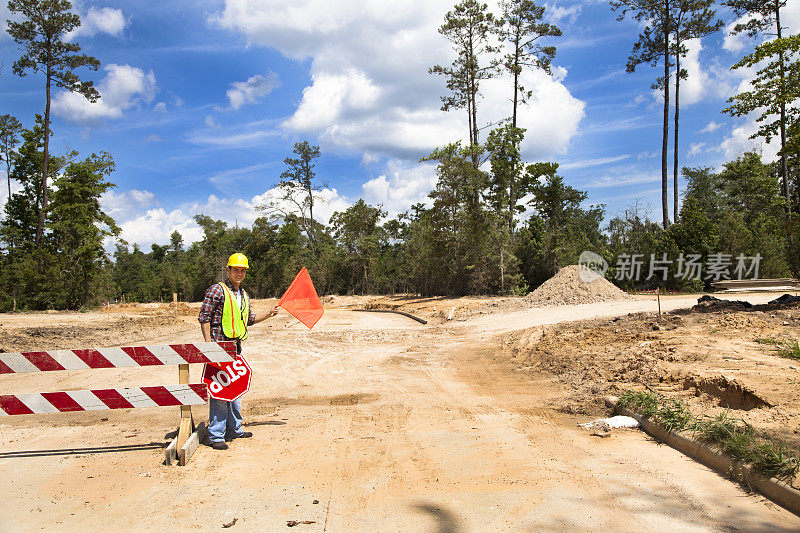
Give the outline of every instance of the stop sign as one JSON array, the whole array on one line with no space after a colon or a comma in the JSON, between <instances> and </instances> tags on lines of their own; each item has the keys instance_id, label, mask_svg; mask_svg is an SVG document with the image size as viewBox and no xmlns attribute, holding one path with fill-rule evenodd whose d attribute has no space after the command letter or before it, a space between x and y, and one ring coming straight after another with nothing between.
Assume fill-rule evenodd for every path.
<instances>
[{"instance_id":1,"label":"stop sign","mask_svg":"<svg viewBox=\"0 0 800 533\"><path fill-rule=\"evenodd\" d=\"M207 363L204 370L202 381L207 384L210 397L217 399L231 402L239 398L249 390L252 375L251 369L245 359L239 354L236 360L222 363Z\"/></svg>"}]
</instances>

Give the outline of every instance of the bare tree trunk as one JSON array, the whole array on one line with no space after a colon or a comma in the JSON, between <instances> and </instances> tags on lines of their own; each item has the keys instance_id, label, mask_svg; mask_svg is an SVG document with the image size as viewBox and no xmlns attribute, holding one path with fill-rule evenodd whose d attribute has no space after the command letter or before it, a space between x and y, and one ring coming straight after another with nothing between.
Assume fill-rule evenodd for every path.
<instances>
[{"instance_id":1,"label":"bare tree trunk","mask_svg":"<svg viewBox=\"0 0 800 533\"><path fill-rule=\"evenodd\" d=\"M514 229L514 213L516 205L516 192L517 168L518 164L517 155L515 152L511 173L509 187L509 217L508 224L510 235L513 235ZM514 83L512 123L512 135L515 135L517 124L518 94L519 90L519 64L518 59L520 54L519 45L519 38L517 35L517 41L515 45Z\"/></svg>"},{"instance_id":2,"label":"bare tree trunk","mask_svg":"<svg viewBox=\"0 0 800 533\"><path fill-rule=\"evenodd\" d=\"M473 130L471 138L471 150L473 166L476 170L478 167L478 156L477 152L478 140L477 113L477 106L476 102L477 98L477 93L476 72L472 72L470 82L471 84L470 91L472 95L472 124Z\"/></svg>"},{"instance_id":3,"label":"bare tree trunk","mask_svg":"<svg viewBox=\"0 0 800 533\"><path fill-rule=\"evenodd\" d=\"M7 205L10 201L11 197L10 178L10 170L11 166L10 159L10 150L7 145L5 148L5 155L7 163L7 174L8 192Z\"/></svg>"},{"instance_id":4,"label":"bare tree trunk","mask_svg":"<svg viewBox=\"0 0 800 533\"><path fill-rule=\"evenodd\" d=\"M41 243L47 209L47 189L49 153L50 119L51 85L51 67L48 62L46 77L46 102L44 126L44 154L42 184L42 201L36 233L35 240L36 247L39 247Z\"/></svg>"},{"instance_id":5,"label":"bare tree trunk","mask_svg":"<svg viewBox=\"0 0 800 533\"><path fill-rule=\"evenodd\" d=\"M307 192L309 200L309 211L308 234L312 246L316 253L317 250L316 239L314 232L313 205L313 191L311 187L310 177L306 179L308 183L307 188Z\"/></svg>"},{"instance_id":6,"label":"bare tree trunk","mask_svg":"<svg viewBox=\"0 0 800 533\"><path fill-rule=\"evenodd\" d=\"M785 153L786 143L786 124L785 85L785 69L783 52L779 50L780 100L780 125L781 147L781 164L782 186L783 192L786 202L786 208L790 221L792 210L788 177L788 169L787 158ZM782 35L780 20L779 0L775 0L775 7L777 34L777 38L780 39Z\"/></svg>"},{"instance_id":7,"label":"bare tree trunk","mask_svg":"<svg viewBox=\"0 0 800 533\"><path fill-rule=\"evenodd\" d=\"M676 55L676 79L675 102L674 129L674 143L673 166L673 189L674 205L673 220L677 223L679 210L679 181L678 177L679 161L679 146L678 142L679 124L679 103L680 69L680 40L678 36L675 48L679 51Z\"/></svg>"},{"instance_id":8,"label":"bare tree trunk","mask_svg":"<svg viewBox=\"0 0 800 533\"><path fill-rule=\"evenodd\" d=\"M468 91L467 98L467 103L468 125L468 143L471 147L472 143L473 128L472 117L472 95L471 91Z\"/></svg>"},{"instance_id":9,"label":"bare tree trunk","mask_svg":"<svg viewBox=\"0 0 800 533\"><path fill-rule=\"evenodd\" d=\"M504 271L504 249L502 248L503 244L501 240L500 261L501 286L501 293L505 293Z\"/></svg>"},{"instance_id":10,"label":"bare tree trunk","mask_svg":"<svg viewBox=\"0 0 800 533\"><path fill-rule=\"evenodd\" d=\"M667 162L668 140L669 110L669 86L670 74L669 70L670 62L669 39L669 2L667 1L665 5L664 58L664 99L663 118L662 141L662 167L661 171L662 179L662 210L663 226L665 229L669 227L668 190L668 160Z\"/></svg>"}]
</instances>

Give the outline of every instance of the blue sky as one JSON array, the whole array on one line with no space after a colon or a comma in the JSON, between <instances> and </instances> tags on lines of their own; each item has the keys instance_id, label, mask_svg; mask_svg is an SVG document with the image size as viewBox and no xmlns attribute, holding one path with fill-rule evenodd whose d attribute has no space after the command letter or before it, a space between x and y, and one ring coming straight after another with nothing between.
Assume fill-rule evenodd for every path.
<instances>
[{"instance_id":1,"label":"blue sky","mask_svg":"<svg viewBox=\"0 0 800 533\"><path fill-rule=\"evenodd\" d=\"M436 147L467 137L464 111L440 112L440 96L446 93L441 78L427 74L428 67L451 62L449 44L436 32L453 1L359 2L315 0L276 1L258 0L196 1L74 1L84 25L71 38L102 63L100 71L78 70L80 77L93 80L103 96L97 105L57 91L53 101L53 151L110 152L117 164L110 179L118 186L103 198L104 207L123 229L122 238L144 247L166 243L175 229L190 243L202 236L192 217L199 212L234 224L249 225L259 214L256 207L267 202L295 142L306 140L322 147L316 175L328 185L315 212L321 222L360 199L383 206L392 216L425 199L435 183L434 167L417 161ZM520 110L520 125L528 129L523 147L526 161L557 161L567 184L589 192L588 203L604 203L610 217L636 203L660 220L661 99L649 89L659 70L642 65L633 75L625 72L625 63L640 29L635 21L618 22L607 2L546 2L548 19L565 33L551 42L558 48L551 77L539 72L526 73L525 85L535 91L530 103ZM747 139L755 129L753 117L733 119L721 114L726 99L746 85L754 72L731 72L728 68L752 47L753 41L721 32L691 44L685 64L691 77L681 85L680 166L718 166L750 148L761 149L766 159L774 157L775 147ZM43 78L36 74L16 78L10 70L20 51L4 30L0 35L0 113L12 113L28 128L44 106ZM478 112L481 125L510 115L510 81L501 77L484 83ZM791 34L800 31L800 2L791 0L781 15ZM717 13L728 26L735 21L723 8ZM3 4L0 21L10 16ZM8 195L2 186L0 201Z\"/></svg>"}]
</instances>

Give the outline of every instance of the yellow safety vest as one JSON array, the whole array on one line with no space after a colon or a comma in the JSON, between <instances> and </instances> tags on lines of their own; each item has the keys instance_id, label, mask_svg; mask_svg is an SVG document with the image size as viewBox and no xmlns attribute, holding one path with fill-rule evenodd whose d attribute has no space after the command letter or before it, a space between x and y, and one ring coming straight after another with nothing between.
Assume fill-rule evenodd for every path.
<instances>
[{"instance_id":1,"label":"yellow safety vest","mask_svg":"<svg viewBox=\"0 0 800 533\"><path fill-rule=\"evenodd\" d=\"M247 324L249 317L249 299L245 291L241 288L242 298L242 303L241 308L237 303L236 299L230 289L223 283L219 283L223 290L225 298L224 298L222 318L222 327L224 335L229 338L243 340L247 338Z\"/></svg>"}]
</instances>

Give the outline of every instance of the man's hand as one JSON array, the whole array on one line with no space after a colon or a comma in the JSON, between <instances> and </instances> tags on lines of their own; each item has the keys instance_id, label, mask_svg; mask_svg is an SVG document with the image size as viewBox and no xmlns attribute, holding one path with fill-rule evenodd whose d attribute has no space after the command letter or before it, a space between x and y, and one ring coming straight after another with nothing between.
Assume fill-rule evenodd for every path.
<instances>
[{"instance_id":1,"label":"man's hand","mask_svg":"<svg viewBox=\"0 0 800 533\"><path fill-rule=\"evenodd\" d=\"M255 315L253 324L258 323L262 321L277 315L278 313L279 306L277 305L268 312L263 313Z\"/></svg>"}]
</instances>

